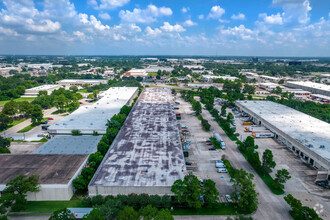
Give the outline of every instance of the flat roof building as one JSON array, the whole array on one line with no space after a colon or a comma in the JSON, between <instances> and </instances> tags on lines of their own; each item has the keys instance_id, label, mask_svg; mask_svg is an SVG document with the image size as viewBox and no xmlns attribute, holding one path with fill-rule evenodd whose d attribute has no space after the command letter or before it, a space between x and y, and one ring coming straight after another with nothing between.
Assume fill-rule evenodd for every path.
<instances>
[{"instance_id":1,"label":"flat roof building","mask_svg":"<svg viewBox=\"0 0 330 220\"><path fill-rule=\"evenodd\" d=\"M180 139L179 128L173 108L174 100L170 89L160 88L146 88L141 94L127 118L123 126L113 142L99 167L89 185L89 195L113 195L134 193L139 194L143 193L163 195L165 194L172 195L171 187L174 182L179 179L183 179L186 168Z\"/></svg>"},{"instance_id":2,"label":"flat roof building","mask_svg":"<svg viewBox=\"0 0 330 220\"><path fill-rule=\"evenodd\" d=\"M141 76L139 77L144 77L148 75L148 74L145 69L132 69L129 71L125 72L125 76L130 77L128 76L136 77Z\"/></svg>"},{"instance_id":3,"label":"flat roof building","mask_svg":"<svg viewBox=\"0 0 330 220\"><path fill-rule=\"evenodd\" d=\"M60 121L50 126L48 130L51 135L66 134L71 134L71 130L80 130L82 134L93 134L94 131L98 132L98 134L105 134L106 130L106 123L113 115L117 114L124 105L130 105L134 98L138 92L138 87L112 87L100 95L102 98L98 101L92 105L86 106L82 106L72 113Z\"/></svg>"},{"instance_id":4,"label":"flat roof building","mask_svg":"<svg viewBox=\"0 0 330 220\"><path fill-rule=\"evenodd\" d=\"M209 75L202 75L204 81L208 82L213 80L214 79L220 79L234 81L239 78L236 77L228 76L229 75L225 76L221 76Z\"/></svg>"},{"instance_id":5,"label":"flat roof building","mask_svg":"<svg viewBox=\"0 0 330 220\"><path fill-rule=\"evenodd\" d=\"M109 81L105 79L63 79L65 80L61 80L57 83L60 85L71 86L75 85L76 86L81 86L85 84L92 86L101 84L105 84Z\"/></svg>"},{"instance_id":6,"label":"flat roof building","mask_svg":"<svg viewBox=\"0 0 330 220\"><path fill-rule=\"evenodd\" d=\"M64 136L58 135L53 138L44 144L34 152L32 153L37 154L89 154L93 153L97 151L97 146L102 137L101 135L97 136L90 136L92 135L84 136L72 136L66 135Z\"/></svg>"},{"instance_id":7,"label":"flat roof building","mask_svg":"<svg viewBox=\"0 0 330 220\"><path fill-rule=\"evenodd\" d=\"M23 97L37 97L40 91L46 91L48 95L52 93L52 91L56 90L57 89L61 88L61 86L59 85L50 84L48 85L43 85L36 87L28 89L25 90L25 95L24 93Z\"/></svg>"},{"instance_id":8,"label":"flat roof building","mask_svg":"<svg viewBox=\"0 0 330 220\"><path fill-rule=\"evenodd\" d=\"M269 101L236 101L236 105L243 111L249 114L252 121L256 124L266 127L275 134L274 138L287 146L303 160L308 163L317 168L319 172L327 172L327 178L329 178L330 172L330 124L293 109L283 105Z\"/></svg>"},{"instance_id":9,"label":"flat roof building","mask_svg":"<svg viewBox=\"0 0 330 220\"><path fill-rule=\"evenodd\" d=\"M293 88L301 89L309 91L313 93L329 96L330 96L330 86L325 84L311 82L309 81L288 81L287 83L286 81L286 86Z\"/></svg>"},{"instance_id":10,"label":"flat roof building","mask_svg":"<svg viewBox=\"0 0 330 220\"><path fill-rule=\"evenodd\" d=\"M33 174L39 175L40 192L29 192L27 195L27 200L32 201L40 201L57 200L61 201L66 200L70 200L74 192L72 184L72 180L78 176L85 165L87 161L88 155L82 155L76 154L74 155L36 154L14 155L6 154L0 154L0 191L3 191L10 179L16 178L18 175L22 174L26 176L35 175Z\"/></svg>"}]
</instances>

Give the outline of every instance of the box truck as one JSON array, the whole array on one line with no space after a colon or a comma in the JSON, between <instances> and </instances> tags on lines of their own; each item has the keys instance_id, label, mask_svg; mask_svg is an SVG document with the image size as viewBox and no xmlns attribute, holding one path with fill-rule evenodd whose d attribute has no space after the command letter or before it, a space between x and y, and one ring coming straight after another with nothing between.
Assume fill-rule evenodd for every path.
<instances>
[{"instance_id":1,"label":"box truck","mask_svg":"<svg viewBox=\"0 0 330 220\"><path fill-rule=\"evenodd\" d=\"M255 138L263 138L274 137L274 133L273 133L270 131L254 131L256 132L252 132L252 137Z\"/></svg>"},{"instance_id":2,"label":"box truck","mask_svg":"<svg viewBox=\"0 0 330 220\"><path fill-rule=\"evenodd\" d=\"M254 127L250 126L252 127L245 127L245 130L243 131L247 132L260 131L265 131L269 130L265 127Z\"/></svg>"}]
</instances>

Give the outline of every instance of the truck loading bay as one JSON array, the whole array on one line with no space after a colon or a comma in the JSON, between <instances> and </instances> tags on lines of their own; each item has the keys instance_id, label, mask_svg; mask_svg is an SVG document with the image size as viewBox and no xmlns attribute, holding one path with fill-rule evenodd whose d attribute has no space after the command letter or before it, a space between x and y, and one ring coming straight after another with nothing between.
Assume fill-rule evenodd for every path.
<instances>
[{"instance_id":1,"label":"truck loading bay","mask_svg":"<svg viewBox=\"0 0 330 220\"><path fill-rule=\"evenodd\" d=\"M282 169L287 169L291 175L291 179L289 179L285 185L285 190L287 194L291 194L298 199L302 201L303 204L313 208L317 204L321 204L323 208L322 214L321 212L319 216L327 220L330 216L330 190L322 188L314 183L315 179L316 179L317 171L304 163L291 151L285 146L277 142L272 138L255 138L255 143L258 147L259 156L262 157L262 154L266 149L270 149L273 153L276 166L270 174L275 179L275 174L277 170ZM251 136L252 132L244 132L245 128L250 126L243 125L243 121L244 122L238 114L235 115L236 129L236 133L240 133L239 139L243 141L245 140L247 136ZM233 112L227 107L227 112ZM220 111L221 106L216 106Z\"/></svg>"}]
</instances>

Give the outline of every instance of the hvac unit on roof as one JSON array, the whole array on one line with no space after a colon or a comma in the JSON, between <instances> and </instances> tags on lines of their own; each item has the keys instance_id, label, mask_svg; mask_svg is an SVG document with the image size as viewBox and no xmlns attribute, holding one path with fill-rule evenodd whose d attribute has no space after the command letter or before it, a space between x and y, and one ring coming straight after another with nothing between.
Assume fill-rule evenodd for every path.
<instances>
[{"instance_id":1,"label":"hvac unit on roof","mask_svg":"<svg viewBox=\"0 0 330 220\"><path fill-rule=\"evenodd\" d=\"M319 145L321 146L318 148L323 149L325 148L325 145Z\"/></svg>"},{"instance_id":2,"label":"hvac unit on roof","mask_svg":"<svg viewBox=\"0 0 330 220\"><path fill-rule=\"evenodd\" d=\"M313 145L312 144L308 144L307 148L308 147L309 148L313 148Z\"/></svg>"}]
</instances>

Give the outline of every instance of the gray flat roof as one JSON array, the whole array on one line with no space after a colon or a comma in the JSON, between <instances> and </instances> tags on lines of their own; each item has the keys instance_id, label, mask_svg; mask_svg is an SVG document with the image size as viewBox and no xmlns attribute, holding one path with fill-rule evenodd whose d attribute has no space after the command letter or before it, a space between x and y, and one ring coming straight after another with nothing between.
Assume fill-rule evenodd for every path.
<instances>
[{"instance_id":1,"label":"gray flat roof","mask_svg":"<svg viewBox=\"0 0 330 220\"><path fill-rule=\"evenodd\" d=\"M29 176L35 174L39 175L39 184L65 184L69 183L78 170L83 164L87 160L88 155L59 155L51 154L53 155L35 154L16 155L4 154L0 154L0 184L6 184L11 179L16 177L21 174Z\"/></svg>"},{"instance_id":2,"label":"gray flat roof","mask_svg":"<svg viewBox=\"0 0 330 220\"><path fill-rule=\"evenodd\" d=\"M103 160L92 180L90 185L110 186L171 186L176 180L184 178L185 163L183 155L178 126L173 108L173 97L170 89L158 88L146 88L141 94L139 98Z\"/></svg>"},{"instance_id":3,"label":"gray flat roof","mask_svg":"<svg viewBox=\"0 0 330 220\"><path fill-rule=\"evenodd\" d=\"M64 136L58 135L53 138L47 142L34 152L32 153L37 154L89 154L93 153L97 151L97 145L99 141L100 141L102 137L101 135L97 136L90 136L92 135L84 136Z\"/></svg>"},{"instance_id":4,"label":"gray flat roof","mask_svg":"<svg viewBox=\"0 0 330 220\"><path fill-rule=\"evenodd\" d=\"M69 133L73 130L77 129L83 132L84 130L93 131L105 132L107 120L108 120L115 114L119 113L120 109L129 102L129 101L138 89L137 87L113 87L101 94L102 98L98 101L92 105L86 106L82 106L72 113L60 121L49 127L48 130L52 133Z\"/></svg>"},{"instance_id":5,"label":"gray flat roof","mask_svg":"<svg viewBox=\"0 0 330 220\"><path fill-rule=\"evenodd\" d=\"M240 105L248 109L260 118L265 120L284 133L290 136L298 142L303 145L307 147L311 144L314 147L308 148L317 154L329 161L330 161L330 124L320 120L281 104L276 103L269 101L237 101ZM321 144L325 146L325 148L320 148Z\"/></svg>"}]
</instances>

